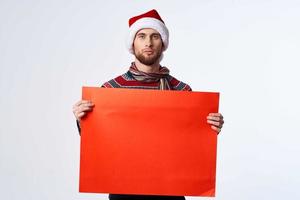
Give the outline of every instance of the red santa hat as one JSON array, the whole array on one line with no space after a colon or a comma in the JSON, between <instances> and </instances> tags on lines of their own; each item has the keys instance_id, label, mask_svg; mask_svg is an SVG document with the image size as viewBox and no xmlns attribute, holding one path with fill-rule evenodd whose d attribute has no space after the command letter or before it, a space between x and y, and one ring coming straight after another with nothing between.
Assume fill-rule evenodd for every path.
<instances>
[{"instance_id":1,"label":"red santa hat","mask_svg":"<svg viewBox=\"0 0 300 200\"><path fill-rule=\"evenodd\" d=\"M126 45L129 51L133 54L133 42L138 31L144 28L150 28L154 29L159 32L163 42L163 51L167 49L168 48L169 38L169 32L164 22L161 18L157 11L154 9L152 10L147 12L143 14L136 16L133 17L129 19L129 33Z\"/></svg>"}]
</instances>

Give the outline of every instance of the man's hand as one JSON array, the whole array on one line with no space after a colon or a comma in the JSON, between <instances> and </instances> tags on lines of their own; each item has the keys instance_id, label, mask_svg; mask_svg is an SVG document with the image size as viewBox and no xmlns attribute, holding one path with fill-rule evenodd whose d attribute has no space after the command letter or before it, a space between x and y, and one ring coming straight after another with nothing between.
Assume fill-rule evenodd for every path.
<instances>
[{"instance_id":1,"label":"man's hand","mask_svg":"<svg viewBox=\"0 0 300 200\"><path fill-rule=\"evenodd\" d=\"M213 125L210 127L218 133L220 132L222 127L224 123L223 117L222 114L218 113L209 113L209 115L207 117L207 123Z\"/></svg>"},{"instance_id":2,"label":"man's hand","mask_svg":"<svg viewBox=\"0 0 300 200\"><path fill-rule=\"evenodd\" d=\"M79 123L81 119L81 118L85 116L87 112L93 111L92 110L94 106L94 103L90 102L92 101L84 100L80 100L80 101L76 103L73 107L73 111L74 115Z\"/></svg>"}]
</instances>

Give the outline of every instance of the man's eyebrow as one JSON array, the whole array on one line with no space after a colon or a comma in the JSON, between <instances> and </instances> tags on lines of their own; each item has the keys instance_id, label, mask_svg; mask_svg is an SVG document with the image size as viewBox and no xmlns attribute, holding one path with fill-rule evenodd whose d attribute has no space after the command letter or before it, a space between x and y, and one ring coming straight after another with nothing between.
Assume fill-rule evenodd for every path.
<instances>
[{"instance_id":1,"label":"man's eyebrow","mask_svg":"<svg viewBox=\"0 0 300 200\"><path fill-rule=\"evenodd\" d=\"M160 34L158 33L155 33L151 34L151 36L160 36Z\"/></svg>"}]
</instances>

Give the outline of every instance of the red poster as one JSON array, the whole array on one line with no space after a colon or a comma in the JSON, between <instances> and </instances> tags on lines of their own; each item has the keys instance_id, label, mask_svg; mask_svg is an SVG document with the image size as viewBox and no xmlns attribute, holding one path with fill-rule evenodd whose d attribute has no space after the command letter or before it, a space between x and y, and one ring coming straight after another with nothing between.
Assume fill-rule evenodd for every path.
<instances>
[{"instance_id":1,"label":"red poster","mask_svg":"<svg viewBox=\"0 0 300 200\"><path fill-rule=\"evenodd\" d=\"M176 91L143 90L107 88L83 87L83 99L92 101L95 105L94 109L81 122L81 144L80 167L80 192L126 194L170 195L191 196L215 196L217 134L211 128L206 119L208 114L218 112L219 93Z\"/></svg>"}]
</instances>

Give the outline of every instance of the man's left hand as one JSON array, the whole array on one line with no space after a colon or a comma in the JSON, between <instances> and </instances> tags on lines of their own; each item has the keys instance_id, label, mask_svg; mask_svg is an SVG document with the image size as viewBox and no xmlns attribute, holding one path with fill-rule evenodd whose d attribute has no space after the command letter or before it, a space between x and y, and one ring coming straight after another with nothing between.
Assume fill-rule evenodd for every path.
<instances>
[{"instance_id":1,"label":"man's left hand","mask_svg":"<svg viewBox=\"0 0 300 200\"><path fill-rule=\"evenodd\" d=\"M211 128L217 132L217 133L221 133L220 132L224 123L223 117L222 114L218 113L209 113L209 115L207 117L207 123L210 124L211 124Z\"/></svg>"}]
</instances>

